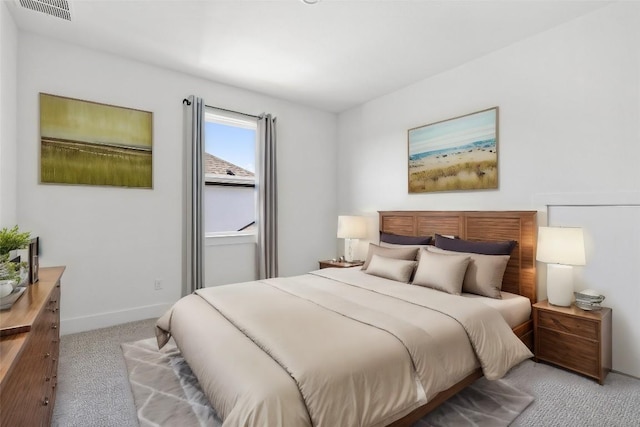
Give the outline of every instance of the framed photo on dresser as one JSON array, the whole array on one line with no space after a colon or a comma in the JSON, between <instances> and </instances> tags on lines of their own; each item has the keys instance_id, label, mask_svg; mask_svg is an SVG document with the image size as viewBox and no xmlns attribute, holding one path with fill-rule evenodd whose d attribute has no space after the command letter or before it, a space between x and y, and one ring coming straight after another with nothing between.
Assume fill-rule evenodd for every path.
<instances>
[{"instance_id":1,"label":"framed photo on dresser","mask_svg":"<svg viewBox=\"0 0 640 427\"><path fill-rule=\"evenodd\" d=\"M33 284L34 283L38 282L39 278L38 279L39 262L38 264L39 250L39 237L34 237L36 238L31 239L28 250L29 254L28 267L29 265L29 283Z\"/></svg>"}]
</instances>

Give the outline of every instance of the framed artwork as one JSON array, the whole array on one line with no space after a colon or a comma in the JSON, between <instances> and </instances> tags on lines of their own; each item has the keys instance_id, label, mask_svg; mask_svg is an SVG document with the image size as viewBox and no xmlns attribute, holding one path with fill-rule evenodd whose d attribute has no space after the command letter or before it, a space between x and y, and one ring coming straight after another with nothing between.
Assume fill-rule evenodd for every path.
<instances>
[{"instance_id":1,"label":"framed artwork","mask_svg":"<svg viewBox=\"0 0 640 427\"><path fill-rule=\"evenodd\" d=\"M498 106L488 109L414 128L408 131L408 193L417 193L447 191L489 189L498 189Z\"/></svg>"},{"instance_id":2,"label":"framed artwork","mask_svg":"<svg viewBox=\"0 0 640 427\"><path fill-rule=\"evenodd\" d=\"M152 113L150 112L40 93L40 183L152 188L152 148L153 144L152 131Z\"/></svg>"},{"instance_id":3,"label":"framed artwork","mask_svg":"<svg viewBox=\"0 0 640 427\"><path fill-rule=\"evenodd\" d=\"M39 278L39 237L31 239L28 249L28 255L29 259L28 263L29 273L29 283L34 283L38 282Z\"/></svg>"}]
</instances>

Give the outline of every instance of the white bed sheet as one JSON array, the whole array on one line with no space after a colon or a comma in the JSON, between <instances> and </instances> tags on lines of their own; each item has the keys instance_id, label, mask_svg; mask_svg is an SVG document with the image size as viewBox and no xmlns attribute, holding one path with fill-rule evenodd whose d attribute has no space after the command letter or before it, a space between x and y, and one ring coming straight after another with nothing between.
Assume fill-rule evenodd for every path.
<instances>
[{"instance_id":1,"label":"white bed sheet","mask_svg":"<svg viewBox=\"0 0 640 427\"><path fill-rule=\"evenodd\" d=\"M501 291L502 299L496 299L468 293L462 293L463 297L476 299L481 302L493 308L497 309L508 324L512 329L530 319L531 313L531 302L527 297L507 292ZM361 266L342 269L337 269L345 272L348 270L361 271ZM398 283L388 279L390 283ZM363 270L362 274L366 274Z\"/></svg>"},{"instance_id":2,"label":"white bed sheet","mask_svg":"<svg viewBox=\"0 0 640 427\"><path fill-rule=\"evenodd\" d=\"M531 304L529 299L523 296L502 291L501 294L503 299L495 299L467 293L463 293L462 296L475 299L485 304L498 310L512 329L530 319L531 311Z\"/></svg>"}]
</instances>

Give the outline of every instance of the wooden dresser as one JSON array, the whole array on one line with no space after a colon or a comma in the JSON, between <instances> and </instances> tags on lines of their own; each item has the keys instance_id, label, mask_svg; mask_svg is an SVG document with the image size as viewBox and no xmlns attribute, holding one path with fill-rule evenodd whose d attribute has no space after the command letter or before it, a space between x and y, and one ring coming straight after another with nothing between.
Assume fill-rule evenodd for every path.
<instances>
[{"instance_id":1,"label":"wooden dresser","mask_svg":"<svg viewBox=\"0 0 640 427\"><path fill-rule=\"evenodd\" d=\"M574 306L568 307L553 306L546 301L533 304L534 333L535 341L535 361L545 361L593 378L603 385L607 373L611 370L612 356L612 309L605 307L597 311L584 311Z\"/></svg>"},{"instance_id":2,"label":"wooden dresser","mask_svg":"<svg viewBox=\"0 0 640 427\"><path fill-rule=\"evenodd\" d=\"M60 279L66 267L51 267L39 269L39 282L29 286L23 295L16 301L11 309L0 312L0 426L50 426L55 399L59 346L59 323Z\"/></svg>"}]
</instances>

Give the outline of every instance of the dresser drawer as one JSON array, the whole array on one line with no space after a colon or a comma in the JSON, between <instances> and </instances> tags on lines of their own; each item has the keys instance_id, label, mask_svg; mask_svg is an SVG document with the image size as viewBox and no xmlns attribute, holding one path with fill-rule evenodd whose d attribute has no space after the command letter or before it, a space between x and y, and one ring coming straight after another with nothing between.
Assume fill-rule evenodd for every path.
<instances>
[{"instance_id":1,"label":"dresser drawer","mask_svg":"<svg viewBox=\"0 0 640 427\"><path fill-rule=\"evenodd\" d=\"M600 348L598 343L591 340L578 337L571 337L569 340L565 334L553 330L545 329L538 329L538 333L539 347L537 357L546 361L560 365L591 376L600 377L600 363L599 354Z\"/></svg>"},{"instance_id":2,"label":"dresser drawer","mask_svg":"<svg viewBox=\"0 0 640 427\"><path fill-rule=\"evenodd\" d=\"M41 327L33 329L24 350L24 354L16 365L2 390L0 398L0 405L3 409L0 413L0 426L41 426L43 421L48 416L50 397L50 381L47 380L51 366L51 355L48 351L48 341L45 336L38 336L37 332L42 332L42 325L33 325Z\"/></svg>"},{"instance_id":3,"label":"dresser drawer","mask_svg":"<svg viewBox=\"0 0 640 427\"><path fill-rule=\"evenodd\" d=\"M590 321L583 319L579 319L559 313L552 313L542 310L538 311L538 327L545 328L576 335L593 340L599 340L599 323L595 321Z\"/></svg>"},{"instance_id":4,"label":"dresser drawer","mask_svg":"<svg viewBox=\"0 0 640 427\"><path fill-rule=\"evenodd\" d=\"M38 282L29 286L22 297L7 311L0 318L0 338L3 351L0 355L0 426L23 426L27 427L49 426L54 405L57 380L57 367L59 347L60 299L60 279L65 267L40 268Z\"/></svg>"}]
</instances>

